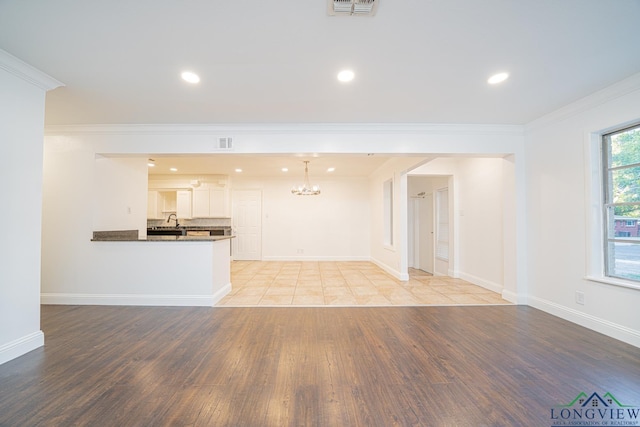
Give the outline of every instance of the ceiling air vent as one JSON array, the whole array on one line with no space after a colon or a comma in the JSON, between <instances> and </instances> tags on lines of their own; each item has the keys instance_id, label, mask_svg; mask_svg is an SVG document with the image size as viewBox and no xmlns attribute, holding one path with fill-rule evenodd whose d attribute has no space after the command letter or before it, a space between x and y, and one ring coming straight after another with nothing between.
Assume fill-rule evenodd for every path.
<instances>
[{"instance_id":1,"label":"ceiling air vent","mask_svg":"<svg viewBox=\"0 0 640 427\"><path fill-rule=\"evenodd\" d=\"M343 15L366 16L372 16L376 13L379 0L328 0L328 11L329 15Z\"/></svg>"},{"instance_id":2,"label":"ceiling air vent","mask_svg":"<svg viewBox=\"0 0 640 427\"><path fill-rule=\"evenodd\" d=\"M233 138L231 137L218 137L217 140L217 144L216 148L220 150L232 150L233 148Z\"/></svg>"}]
</instances>

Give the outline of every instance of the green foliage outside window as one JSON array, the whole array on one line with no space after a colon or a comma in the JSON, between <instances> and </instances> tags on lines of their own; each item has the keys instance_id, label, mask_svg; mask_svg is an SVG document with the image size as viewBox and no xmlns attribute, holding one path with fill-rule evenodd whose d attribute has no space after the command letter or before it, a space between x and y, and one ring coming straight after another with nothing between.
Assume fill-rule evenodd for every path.
<instances>
[{"instance_id":1,"label":"green foliage outside window","mask_svg":"<svg viewBox=\"0 0 640 427\"><path fill-rule=\"evenodd\" d=\"M610 195L611 199L607 202L615 204L615 215L627 217L640 218L640 132L640 128L634 128L610 136L609 151L609 173L612 193ZM637 206L631 205L616 205L620 203L639 203Z\"/></svg>"},{"instance_id":2,"label":"green foliage outside window","mask_svg":"<svg viewBox=\"0 0 640 427\"><path fill-rule=\"evenodd\" d=\"M640 216L640 125L635 127L619 131L603 136L603 151L604 179L603 183L604 201L604 224L605 234L604 238L605 276L635 281L640 281L640 231L638 227Z\"/></svg>"}]
</instances>

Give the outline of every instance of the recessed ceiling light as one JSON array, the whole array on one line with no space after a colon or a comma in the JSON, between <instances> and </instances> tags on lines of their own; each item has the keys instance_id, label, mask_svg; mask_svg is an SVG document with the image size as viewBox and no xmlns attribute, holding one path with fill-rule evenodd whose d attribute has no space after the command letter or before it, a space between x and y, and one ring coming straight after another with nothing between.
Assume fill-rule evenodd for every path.
<instances>
[{"instance_id":1,"label":"recessed ceiling light","mask_svg":"<svg viewBox=\"0 0 640 427\"><path fill-rule=\"evenodd\" d=\"M337 76L338 80L341 82L349 82L353 80L355 76L354 72L350 70L344 70L340 72L339 72Z\"/></svg>"},{"instance_id":2,"label":"recessed ceiling light","mask_svg":"<svg viewBox=\"0 0 640 427\"><path fill-rule=\"evenodd\" d=\"M288 168L285 167L281 169L283 173L284 172L288 172Z\"/></svg>"},{"instance_id":3,"label":"recessed ceiling light","mask_svg":"<svg viewBox=\"0 0 640 427\"><path fill-rule=\"evenodd\" d=\"M237 168L236 167L235 172L240 173L243 171L241 170L243 169Z\"/></svg>"},{"instance_id":4,"label":"recessed ceiling light","mask_svg":"<svg viewBox=\"0 0 640 427\"><path fill-rule=\"evenodd\" d=\"M178 170L177 168L173 167L172 168L171 166L170 171L175 172L179 171Z\"/></svg>"},{"instance_id":5,"label":"recessed ceiling light","mask_svg":"<svg viewBox=\"0 0 640 427\"><path fill-rule=\"evenodd\" d=\"M509 74L505 72L504 72L493 75L488 80L489 85L490 84L497 84L502 82L506 80L509 76Z\"/></svg>"},{"instance_id":6,"label":"recessed ceiling light","mask_svg":"<svg viewBox=\"0 0 640 427\"><path fill-rule=\"evenodd\" d=\"M327 172L333 172L335 171L335 167L329 167L327 170Z\"/></svg>"},{"instance_id":7,"label":"recessed ceiling light","mask_svg":"<svg viewBox=\"0 0 640 427\"><path fill-rule=\"evenodd\" d=\"M182 79L189 83L195 84L200 82L200 78L198 75L194 73L189 71L186 71L181 74Z\"/></svg>"}]
</instances>

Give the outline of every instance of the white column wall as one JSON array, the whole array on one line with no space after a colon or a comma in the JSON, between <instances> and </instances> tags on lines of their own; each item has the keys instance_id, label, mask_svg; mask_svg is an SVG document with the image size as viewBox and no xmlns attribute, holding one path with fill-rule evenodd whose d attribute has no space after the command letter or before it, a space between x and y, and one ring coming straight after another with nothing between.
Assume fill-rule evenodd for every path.
<instances>
[{"instance_id":1,"label":"white column wall","mask_svg":"<svg viewBox=\"0 0 640 427\"><path fill-rule=\"evenodd\" d=\"M408 216L407 171L423 162L425 158L397 157L389 160L375 171L369 179L370 185L369 195L371 204L371 258L374 263L401 280L408 280L407 266L408 262L407 232L408 228L407 220ZM384 237L383 216L384 212L383 185L389 179L393 179L393 244L389 246L384 244Z\"/></svg>"},{"instance_id":2,"label":"white column wall","mask_svg":"<svg viewBox=\"0 0 640 427\"><path fill-rule=\"evenodd\" d=\"M0 179L3 184L0 188L0 199L2 203L2 218L5 223L0 240L0 364L19 356L44 344L44 336L40 328L40 282L42 191L43 136L45 92L60 84L1 50L0 49Z\"/></svg>"},{"instance_id":3,"label":"white column wall","mask_svg":"<svg viewBox=\"0 0 640 427\"><path fill-rule=\"evenodd\" d=\"M616 127L640 122L640 73L630 78L527 125L526 156L528 223L528 280L530 305L640 347L640 291L585 279L590 268L587 264L594 243L589 237L593 231L591 227L599 227L592 220L593 207L601 202L591 199L590 160L589 145L593 136ZM576 304L576 291L584 292L584 305ZM594 185L599 185L596 178Z\"/></svg>"},{"instance_id":4,"label":"white column wall","mask_svg":"<svg viewBox=\"0 0 640 427\"><path fill-rule=\"evenodd\" d=\"M466 158L458 160L458 205L454 207L453 215L458 217L459 229L458 233L460 245L458 273L459 277L498 292L502 292L503 288L504 255L503 226L503 191L504 183L502 158Z\"/></svg>"}]
</instances>

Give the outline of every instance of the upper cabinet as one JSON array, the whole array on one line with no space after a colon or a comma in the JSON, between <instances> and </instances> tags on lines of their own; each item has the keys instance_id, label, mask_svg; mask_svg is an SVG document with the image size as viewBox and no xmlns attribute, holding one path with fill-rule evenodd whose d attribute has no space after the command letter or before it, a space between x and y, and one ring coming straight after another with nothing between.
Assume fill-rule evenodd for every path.
<instances>
[{"instance_id":1,"label":"upper cabinet","mask_svg":"<svg viewBox=\"0 0 640 427\"><path fill-rule=\"evenodd\" d=\"M195 188L193 192L193 217L197 218L230 217L229 198L229 193L226 187L222 188L216 187L204 186L201 188Z\"/></svg>"},{"instance_id":2,"label":"upper cabinet","mask_svg":"<svg viewBox=\"0 0 640 427\"><path fill-rule=\"evenodd\" d=\"M178 218L187 219L192 218L192 192L189 190L178 190L176 193L176 213Z\"/></svg>"},{"instance_id":3,"label":"upper cabinet","mask_svg":"<svg viewBox=\"0 0 640 427\"><path fill-rule=\"evenodd\" d=\"M147 219L163 219L160 213L159 204L159 192L154 190L148 191L147 210Z\"/></svg>"},{"instance_id":4,"label":"upper cabinet","mask_svg":"<svg viewBox=\"0 0 640 427\"><path fill-rule=\"evenodd\" d=\"M147 219L166 219L170 214L174 213L180 218L186 219L192 217L192 205L191 207L192 196L190 190L149 190L147 204Z\"/></svg>"},{"instance_id":5,"label":"upper cabinet","mask_svg":"<svg viewBox=\"0 0 640 427\"><path fill-rule=\"evenodd\" d=\"M148 219L165 219L172 213L176 213L177 217L182 219L197 218L230 218L230 202L229 177L224 175L180 176L156 176L148 181Z\"/></svg>"}]
</instances>

